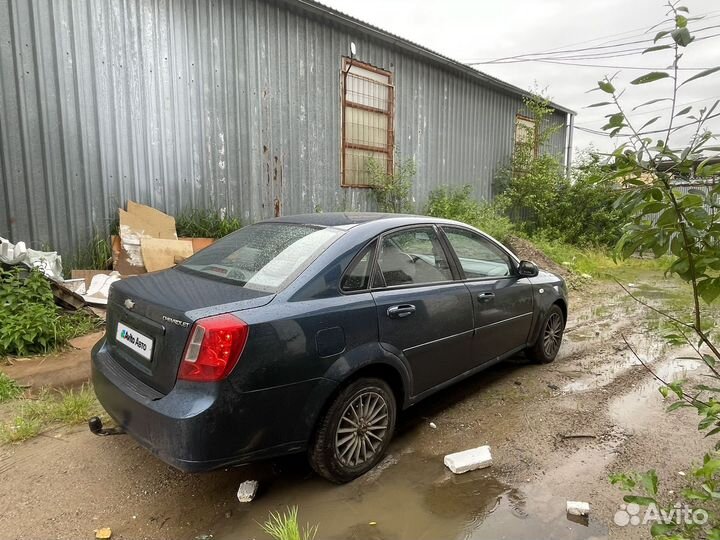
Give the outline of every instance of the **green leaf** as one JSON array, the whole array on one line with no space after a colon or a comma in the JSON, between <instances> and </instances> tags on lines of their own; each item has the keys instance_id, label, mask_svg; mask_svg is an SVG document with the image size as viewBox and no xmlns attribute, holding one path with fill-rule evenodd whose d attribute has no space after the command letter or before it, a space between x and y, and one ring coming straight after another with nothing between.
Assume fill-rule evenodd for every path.
<instances>
[{"instance_id":1,"label":"green leaf","mask_svg":"<svg viewBox=\"0 0 720 540\"><path fill-rule=\"evenodd\" d=\"M720 294L720 278L708 278L697 282L699 295L707 304L711 304Z\"/></svg>"},{"instance_id":2,"label":"green leaf","mask_svg":"<svg viewBox=\"0 0 720 540\"><path fill-rule=\"evenodd\" d=\"M670 77L669 73L658 71L650 72L639 77L633 80L630 84L636 85L649 83L666 78Z\"/></svg>"},{"instance_id":3,"label":"green leaf","mask_svg":"<svg viewBox=\"0 0 720 540\"><path fill-rule=\"evenodd\" d=\"M598 85L599 89L605 92L610 94L614 93L615 89L613 85L608 81L598 81Z\"/></svg>"},{"instance_id":4,"label":"green leaf","mask_svg":"<svg viewBox=\"0 0 720 540\"><path fill-rule=\"evenodd\" d=\"M673 45L671 45L665 44L667 45L663 45L653 46L643 50L641 54L645 54L647 53L654 52L662 50L671 49Z\"/></svg>"},{"instance_id":5,"label":"green leaf","mask_svg":"<svg viewBox=\"0 0 720 540\"><path fill-rule=\"evenodd\" d=\"M641 131L661 118L660 116L656 116L645 123L639 130L640 131Z\"/></svg>"},{"instance_id":6,"label":"green leaf","mask_svg":"<svg viewBox=\"0 0 720 540\"><path fill-rule=\"evenodd\" d=\"M682 11L686 13L689 13L689 9L687 7L683 6L679 6L675 8L677 12L678 11Z\"/></svg>"},{"instance_id":7,"label":"green leaf","mask_svg":"<svg viewBox=\"0 0 720 540\"><path fill-rule=\"evenodd\" d=\"M687 25L687 18L684 16L678 14L675 18L676 26L679 28L685 28Z\"/></svg>"},{"instance_id":8,"label":"green leaf","mask_svg":"<svg viewBox=\"0 0 720 540\"><path fill-rule=\"evenodd\" d=\"M715 67L707 69L696 74L684 81L680 86L682 86L692 81L720 71L720 65L719 67Z\"/></svg>"},{"instance_id":9,"label":"green leaf","mask_svg":"<svg viewBox=\"0 0 720 540\"><path fill-rule=\"evenodd\" d=\"M645 474L641 475L641 481L647 493L651 495L657 495L658 478L655 470L648 470Z\"/></svg>"},{"instance_id":10,"label":"green leaf","mask_svg":"<svg viewBox=\"0 0 720 540\"><path fill-rule=\"evenodd\" d=\"M656 504L655 498L632 495L627 495L623 497L624 502L629 503L633 503L637 504L641 506L647 506L651 504Z\"/></svg>"},{"instance_id":11,"label":"green leaf","mask_svg":"<svg viewBox=\"0 0 720 540\"><path fill-rule=\"evenodd\" d=\"M672 101L672 98L656 98L658 99L653 99L643 103L637 106L632 109L634 111L642 107L656 103L664 101Z\"/></svg>"},{"instance_id":12,"label":"green leaf","mask_svg":"<svg viewBox=\"0 0 720 540\"><path fill-rule=\"evenodd\" d=\"M667 535L676 529L675 525L658 522L654 522L651 526L650 531L651 536L654 538L662 536L669 536Z\"/></svg>"},{"instance_id":13,"label":"green leaf","mask_svg":"<svg viewBox=\"0 0 720 540\"><path fill-rule=\"evenodd\" d=\"M675 117L683 115L689 113L692 108L692 106L687 106L680 111L675 114Z\"/></svg>"},{"instance_id":14,"label":"green leaf","mask_svg":"<svg viewBox=\"0 0 720 540\"><path fill-rule=\"evenodd\" d=\"M600 102L589 105L586 107L584 108L589 108L600 107L610 105L612 105L612 102L606 102L608 101L604 102Z\"/></svg>"},{"instance_id":15,"label":"green leaf","mask_svg":"<svg viewBox=\"0 0 720 540\"><path fill-rule=\"evenodd\" d=\"M665 30L663 31L658 32L654 38L654 43L657 43L658 40L670 34L671 32L672 31Z\"/></svg>"},{"instance_id":16,"label":"green leaf","mask_svg":"<svg viewBox=\"0 0 720 540\"><path fill-rule=\"evenodd\" d=\"M682 28L677 28L670 33L672 38L678 46L685 47L691 43L695 39L691 35L689 31L686 27L680 27Z\"/></svg>"}]
</instances>

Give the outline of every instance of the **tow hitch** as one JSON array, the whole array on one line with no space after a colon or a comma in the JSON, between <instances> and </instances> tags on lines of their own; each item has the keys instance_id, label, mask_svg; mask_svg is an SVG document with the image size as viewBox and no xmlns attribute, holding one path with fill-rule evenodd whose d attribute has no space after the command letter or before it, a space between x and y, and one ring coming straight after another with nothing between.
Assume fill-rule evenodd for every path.
<instances>
[{"instance_id":1,"label":"tow hitch","mask_svg":"<svg viewBox=\"0 0 720 540\"><path fill-rule=\"evenodd\" d=\"M99 417L95 416L88 419L88 426L91 432L96 435L99 436L120 435L125 433L123 429L119 427L111 428L103 428L102 420Z\"/></svg>"}]
</instances>

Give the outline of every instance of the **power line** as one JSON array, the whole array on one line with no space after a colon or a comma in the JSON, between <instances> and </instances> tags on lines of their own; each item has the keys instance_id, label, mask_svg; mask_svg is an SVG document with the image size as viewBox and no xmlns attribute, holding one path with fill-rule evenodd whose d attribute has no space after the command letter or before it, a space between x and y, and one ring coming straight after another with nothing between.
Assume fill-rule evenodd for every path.
<instances>
[{"instance_id":1,"label":"power line","mask_svg":"<svg viewBox=\"0 0 720 540\"><path fill-rule=\"evenodd\" d=\"M521 58L489 62L483 64L488 65L492 64L495 65L508 64L542 60L579 60L606 59L619 57L632 56L644 51L647 47L643 46L626 49L622 49L614 51L581 54L565 56L553 56L537 58ZM700 41L719 37L720 33L699 37L694 41ZM478 64L472 63L468 65L476 65ZM720 25L715 26L720 28Z\"/></svg>"},{"instance_id":2,"label":"power line","mask_svg":"<svg viewBox=\"0 0 720 540\"><path fill-rule=\"evenodd\" d=\"M475 65L495 63L502 63L507 60L511 60L529 57L530 56L553 55L582 52L587 51L596 51L599 49L610 49L653 41L652 36L641 40L627 41L613 45L609 45L601 44L578 49L563 49L563 47L570 47L573 45L568 45L533 53L528 53L497 58L489 60L483 61L468 62L468 65ZM720 14L710 16L711 14L720 13L720 9L707 13L703 20L716 19ZM720 27L720 24L701 28L694 31L696 33L710 29ZM641 34L631 36L624 39L633 39L631 38L647 35L647 31ZM578 44L590 43L604 38L594 38L596 39L577 43ZM611 41L606 42L611 44Z\"/></svg>"},{"instance_id":3,"label":"power line","mask_svg":"<svg viewBox=\"0 0 720 540\"><path fill-rule=\"evenodd\" d=\"M570 66L591 67L636 70L643 70L662 71L669 68L663 67L631 66L596 64L592 64L551 60L543 59L538 59L536 60L528 60L528 61ZM707 67L678 67L678 70L683 71L701 71L711 69Z\"/></svg>"}]
</instances>

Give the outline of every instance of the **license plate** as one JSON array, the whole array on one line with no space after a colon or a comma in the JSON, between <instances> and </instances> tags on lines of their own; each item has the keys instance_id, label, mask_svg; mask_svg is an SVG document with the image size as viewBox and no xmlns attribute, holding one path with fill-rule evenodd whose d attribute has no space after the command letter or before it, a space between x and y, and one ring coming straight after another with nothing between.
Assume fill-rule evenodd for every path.
<instances>
[{"instance_id":1,"label":"license plate","mask_svg":"<svg viewBox=\"0 0 720 540\"><path fill-rule=\"evenodd\" d=\"M131 328L124 324L119 322L117 326L116 341L127 347L146 359L151 361L153 345L153 339Z\"/></svg>"}]
</instances>

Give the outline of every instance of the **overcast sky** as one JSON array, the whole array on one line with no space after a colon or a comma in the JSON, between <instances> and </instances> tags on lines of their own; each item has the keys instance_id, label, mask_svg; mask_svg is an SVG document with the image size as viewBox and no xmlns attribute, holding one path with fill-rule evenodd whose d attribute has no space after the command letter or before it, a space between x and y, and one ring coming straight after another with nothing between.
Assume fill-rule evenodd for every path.
<instances>
[{"instance_id":1,"label":"overcast sky","mask_svg":"<svg viewBox=\"0 0 720 540\"><path fill-rule=\"evenodd\" d=\"M650 46L658 29L648 31L650 27L666 19L667 8L661 0L514 0L502 2L467 0L320 0L329 6L462 62L484 62L504 57L546 52L553 49L557 51L574 50L567 53L555 52L554 56L574 57L562 61L596 65L592 67L535 62L478 65L477 69L525 89L546 88L551 99L577 112L576 123L577 127L598 130L605 124L603 116L611 112L609 108L583 108L592 103L605 100L601 92L586 93L606 74L611 75L620 70L615 86L621 88L650 69L627 69L627 67L666 68L672 61L672 51L668 50L640 55L642 47ZM712 27L695 33L697 38L707 37L690 45L680 65L685 68L703 68L720 66L720 2L716 0L688 0L684 3L690 10L690 17L705 15L705 19L688 23L691 31ZM680 103L692 106L694 111L720 98L720 71L687 85L680 94ZM668 79L644 85L631 86L626 94L626 102L631 107L652 99L668 96L671 85ZM575 150L592 145L606 151L610 144L607 138L576 129L574 140ZM638 110L633 117L640 124L658 115L669 116L669 102L665 101ZM601 53L624 55L611 58L586 58ZM714 131L720 132L720 118L710 123ZM687 70L682 72L681 79L689 77L699 71ZM662 127L662 118L652 125ZM679 135L687 140L687 130ZM362 60L362 51L358 51L358 58ZM545 59L554 57L545 53Z\"/></svg>"}]
</instances>

